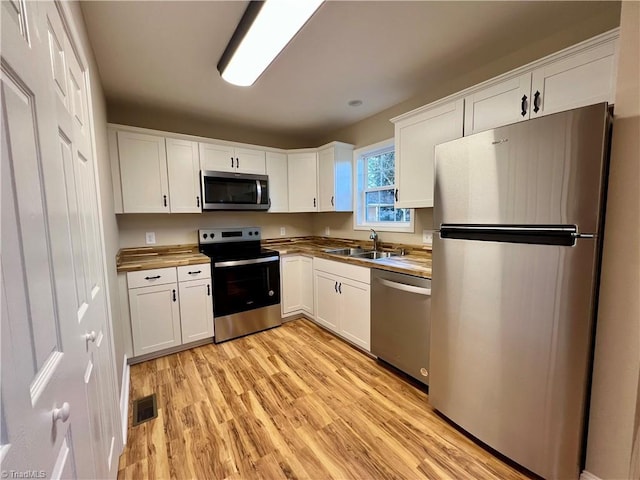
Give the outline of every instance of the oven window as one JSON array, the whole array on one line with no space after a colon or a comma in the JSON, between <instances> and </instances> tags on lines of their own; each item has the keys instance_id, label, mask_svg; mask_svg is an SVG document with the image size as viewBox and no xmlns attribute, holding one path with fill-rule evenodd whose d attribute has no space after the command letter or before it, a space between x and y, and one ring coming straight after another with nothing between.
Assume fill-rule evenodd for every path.
<instances>
[{"instance_id":1,"label":"oven window","mask_svg":"<svg viewBox=\"0 0 640 480\"><path fill-rule=\"evenodd\" d=\"M279 280L279 261L268 263L230 267L214 267L214 315L218 317L241 312L280 303Z\"/></svg>"},{"instance_id":2,"label":"oven window","mask_svg":"<svg viewBox=\"0 0 640 480\"><path fill-rule=\"evenodd\" d=\"M204 195L205 203L216 204L257 204L257 189L256 182L251 180L230 178L208 177L204 177Z\"/></svg>"}]
</instances>

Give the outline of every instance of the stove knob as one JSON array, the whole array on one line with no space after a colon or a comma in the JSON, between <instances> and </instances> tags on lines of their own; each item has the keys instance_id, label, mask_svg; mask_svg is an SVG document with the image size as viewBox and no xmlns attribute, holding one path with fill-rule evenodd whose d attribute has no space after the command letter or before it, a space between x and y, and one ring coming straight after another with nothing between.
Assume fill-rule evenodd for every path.
<instances>
[{"instance_id":1,"label":"stove knob","mask_svg":"<svg viewBox=\"0 0 640 480\"><path fill-rule=\"evenodd\" d=\"M215 237L215 233L211 233L210 236L211 238Z\"/></svg>"},{"instance_id":2,"label":"stove knob","mask_svg":"<svg viewBox=\"0 0 640 480\"><path fill-rule=\"evenodd\" d=\"M269 290L268 294L270 297L274 296L274 292L275 293L273 290Z\"/></svg>"},{"instance_id":3,"label":"stove knob","mask_svg":"<svg viewBox=\"0 0 640 480\"><path fill-rule=\"evenodd\" d=\"M250 235L248 236L252 236L253 234L254 233L250 231L248 234Z\"/></svg>"},{"instance_id":4,"label":"stove knob","mask_svg":"<svg viewBox=\"0 0 640 480\"><path fill-rule=\"evenodd\" d=\"M206 233L205 234L204 232L203 237L205 240L208 236L208 234Z\"/></svg>"},{"instance_id":5,"label":"stove knob","mask_svg":"<svg viewBox=\"0 0 640 480\"><path fill-rule=\"evenodd\" d=\"M259 232L257 231L254 232L255 235L259 235Z\"/></svg>"}]
</instances>

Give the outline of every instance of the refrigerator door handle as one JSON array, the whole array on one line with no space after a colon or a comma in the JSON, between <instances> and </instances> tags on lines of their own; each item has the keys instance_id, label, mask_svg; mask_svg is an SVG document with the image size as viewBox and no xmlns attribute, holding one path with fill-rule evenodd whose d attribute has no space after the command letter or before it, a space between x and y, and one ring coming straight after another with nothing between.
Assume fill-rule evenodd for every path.
<instances>
[{"instance_id":1,"label":"refrigerator door handle","mask_svg":"<svg viewBox=\"0 0 640 480\"><path fill-rule=\"evenodd\" d=\"M477 241L484 241L565 246L574 246L577 238L589 238L578 233L576 225L540 225L536 226L504 225L474 225L442 224L440 230L440 238Z\"/></svg>"}]
</instances>

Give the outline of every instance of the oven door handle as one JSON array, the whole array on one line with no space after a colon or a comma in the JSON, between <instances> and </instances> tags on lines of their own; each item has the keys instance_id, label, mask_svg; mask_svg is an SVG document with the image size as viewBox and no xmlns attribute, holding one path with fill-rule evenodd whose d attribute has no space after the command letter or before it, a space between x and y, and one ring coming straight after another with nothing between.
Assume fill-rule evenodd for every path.
<instances>
[{"instance_id":1,"label":"oven door handle","mask_svg":"<svg viewBox=\"0 0 640 480\"><path fill-rule=\"evenodd\" d=\"M258 264L262 263L271 262L275 262L279 261L279 256L272 256L270 257L259 258L253 259L242 260L230 261L218 262L214 263L214 267L217 268L234 267L238 266Z\"/></svg>"}]
</instances>

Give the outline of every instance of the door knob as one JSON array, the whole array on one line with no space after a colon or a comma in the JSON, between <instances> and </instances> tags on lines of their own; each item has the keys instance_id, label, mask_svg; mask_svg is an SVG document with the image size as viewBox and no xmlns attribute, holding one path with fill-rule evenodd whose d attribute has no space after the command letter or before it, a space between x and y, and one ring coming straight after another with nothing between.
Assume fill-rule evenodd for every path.
<instances>
[{"instance_id":1,"label":"door knob","mask_svg":"<svg viewBox=\"0 0 640 480\"><path fill-rule=\"evenodd\" d=\"M64 402L61 408L54 408L52 411L53 422L60 420L63 422L67 421L70 415L70 406L68 402Z\"/></svg>"},{"instance_id":2,"label":"door knob","mask_svg":"<svg viewBox=\"0 0 640 480\"><path fill-rule=\"evenodd\" d=\"M88 341L95 342L97 337L95 330L85 334L85 339Z\"/></svg>"}]
</instances>

